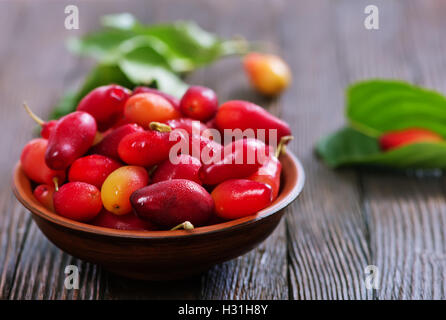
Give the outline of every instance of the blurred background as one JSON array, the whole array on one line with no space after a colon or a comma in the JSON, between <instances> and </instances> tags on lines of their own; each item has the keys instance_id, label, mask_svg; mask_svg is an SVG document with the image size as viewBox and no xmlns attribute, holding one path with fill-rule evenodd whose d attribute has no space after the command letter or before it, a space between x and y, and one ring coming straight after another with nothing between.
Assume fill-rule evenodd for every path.
<instances>
[{"instance_id":1,"label":"blurred background","mask_svg":"<svg viewBox=\"0 0 446 320\"><path fill-rule=\"evenodd\" d=\"M399 78L446 93L446 40L444 36L446 11L446 1L388 0L384 1L328 0L297 1L289 0L210 0L91 1L2 0L0 7L0 299L107 299L125 298L256 299L397 299L446 298L446 239L444 235L446 220L445 182L443 177L419 178L353 169L334 171L329 169L314 156L313 148L316 140L344 125L344 89L351 82L370 78ZM34 134L34 124L21 107L24 100L45 119L66 90L77 88L95 63L92 59L75 56L65 48L67 38L84 34L99 27L99 19L103 14L131 12L144 24L180 20L194 20L203 28L224 38L230 38L236 35L261 43L265 50L279 55L290 64L294 80L287 91L277 99L264 98L252 90L244 73L239 56L227 58L187 76L186 83L213 87L221 102L231 99L246 99L261 105L290 123L295 137L289 148L303 160L307 177L304 194L287 209L286 218L270 238L257 249L238 259L215 267L205 274L194 278L167 284L137 282L116 277L95 266L78 260L62 252L46 240L31 220L30 214L15 200L10 190L11 172L24 145ZM79 265L81 272L80 290L66 290L63 285L64 267L69 264ZM364 285L366 265L379 266L381 290L369 290ZM364 7L374 3L379 9L379 30L366 30ZM79 7L79 30L65 30L65 7L72 4Z\"/></svg>"}]
</instances>

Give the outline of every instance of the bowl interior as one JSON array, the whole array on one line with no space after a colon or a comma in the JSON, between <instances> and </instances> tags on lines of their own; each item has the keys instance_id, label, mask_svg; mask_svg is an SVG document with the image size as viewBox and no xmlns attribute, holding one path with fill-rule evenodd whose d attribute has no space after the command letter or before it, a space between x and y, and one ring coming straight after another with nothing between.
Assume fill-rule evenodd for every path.
<instances>
[{"instance_id":1,"label":"bowl interior","mask_svg":"<svg viewBox=\"0 0 446 320\"><path fill-rule=\"evenodd\" d=\"M271 205L255 214L250 216L218 224L196 228L190 231L181 230L171 231L138 231L118 230L96 226L68 219L58 215L42 206L35 198L32 193L31 183L22 170L19 162L16 166L13 173L13 191L18 200L28 209L42 218L64 227L81 231L86 232L117 237L146 238L169 237L179 237L189 236L218 231L222 229L236 227L248 223L252 223L277 212L285 207L297 197L303 188L305 177L303 168L299 160L288 150L280 159L282 165L281 190L278 197Z\"/></svg>"}]
</instances>

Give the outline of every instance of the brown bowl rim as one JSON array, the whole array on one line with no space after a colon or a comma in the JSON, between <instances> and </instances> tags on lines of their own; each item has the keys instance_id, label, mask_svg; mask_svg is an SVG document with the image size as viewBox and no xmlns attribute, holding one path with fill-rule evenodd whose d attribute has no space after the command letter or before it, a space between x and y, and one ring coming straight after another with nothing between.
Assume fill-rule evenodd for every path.
<instances>
[{"instance_id":1,"label":"brown bowl rim","mask_svg":"<svg viewBox=\"0 0 446 320\"><path fill-rule=\"evenodd\" d=\"M297 178L295 184L286 196L278 201L273 202L273 204L253 215L237 219L208 226L198 227L193 230L188 231L184 230L166 231L142 231L120 230L96 226L62 217L50 211L39 204L35 205L26 199L28 197L20 192L16 184L20 176L24 174L21 169L20 160L15 167L13 173L12 189L17 199L29 210L43 219L51 222L63 227L83 232L106 236L124 238L154 239L183 237L184 238L213 233L240 227L249 224L259 221L279 212L294 200L302 191L305 181L305 172L300 161L289 149L283 157L289 157L296 168L297 174Z\"/></svg>"}]
</instances>

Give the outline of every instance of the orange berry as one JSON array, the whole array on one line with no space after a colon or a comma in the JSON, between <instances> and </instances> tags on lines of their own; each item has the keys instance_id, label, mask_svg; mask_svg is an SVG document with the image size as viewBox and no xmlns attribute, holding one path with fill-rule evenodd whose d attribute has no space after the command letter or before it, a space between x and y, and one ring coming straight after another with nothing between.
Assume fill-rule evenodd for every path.
<instances>
[{"instance_id":1,"label":"orange berry","mask_svg":"<svg viewBox=\"0 0 446 320\"><path fill-rule=\"evenodd\" d=\"M251 53L244 57L243 62L245 71L252 85L261 93L268 96L274 96L279 94L287 87L288 87L291 81L291 72L287 64L278 56L269 54Z\"/></svg>"},{"instance_id":2,"label":"orange berry","mask_svg":"<svg viewBox=\"0 0 446 320\"><path fill-rule=\"evenodd\" d=\"M176 119L181 117L180 112L174 108L170 102L161 96L153 93L141 93L134 95L127 100L124 111L126 118L130 120L130 122L139 124L146 129L150 129L150 122L165 122L172 119Z\"/></svg>"}]
</instances>

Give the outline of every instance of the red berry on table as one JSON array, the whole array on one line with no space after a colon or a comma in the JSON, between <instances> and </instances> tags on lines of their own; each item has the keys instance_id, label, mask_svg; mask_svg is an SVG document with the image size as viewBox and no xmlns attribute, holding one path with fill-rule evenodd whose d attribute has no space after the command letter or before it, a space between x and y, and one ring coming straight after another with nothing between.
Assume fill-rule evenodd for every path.
<instances>
[{"instance_id":1,"label":"red berry on table","mask_svg":"<svg viewBox=\"0 0 446 320\"><path fill-rule=\"evenodd\" d=\"M64 170L53 170L46 165L45 159L45 155L47 148L48 144L48 140L42 138L34 139L27 143L22 152L21 157L21 166L25 173L28 178L37 183L41 184L54 185L53 179L57 178L58 182L61 183L65 180L66 175Z\"/></svg>"},{"instance_id":2,"label":"red berry on table","mask_svg":"<svg viewBox=\"0 0 446 320\"><path fill-rule=\"evenodd\" d=\"M181 113L187 117L205 122L213 118L217 111L218 107L218 99L216 94L212 89L200 86L191 86L186 92L183 96L180 102Z\"/></svg>"},{"instance_id":3,"label":"red berry on table","mask_svg":"<svg viewBox=\"0 0 446 320\"><path fill-rule=\"evenodd\" d=\"M102 208L101 193L95 186L82 182L70 182L60 187L59 190L54 193L54 206L55 210L59 215L77 221L89 221L96 217Z\"/></svg>"},{"instance_id":4,"label":"red berry on table","mask_svg":"<svg viewBox=\"0 0 446 320\"><path fill-rule=\"evenodd\" d=\"M243 60L244 69L252 85L261 93L268 96L275 96L281 93L284 89L288 87L291 81L291 72L287 64L278 56L270 54L250 53L245 56Z\"/></svg>"},{"instance_id":5,"label":"red berry on table","mask_svg":"<svg viewBox=\"0 0 446 320\"><path fill-rule=\"evenodd\" d=\"M84 155L92 145L96 136L97 128L95 119L88 113L80 111L76 111L61 118L58 122L48 140L48 147L46 151L45 158L46 164L51 168L55 170L62 170L68 167L78 158Z\"/></svg>"},{"instance_id":6,"label":"red berry on table","mask_svg":"<svg viewBox=\"0 0 446 320\"><path fill-rule=\"evenodd\" d=\"M401 147L407 145L415 143L434 143L444 141L444 139L438 134L432 131L426 129L418 128L410 128L396 131L391 131L384 134L379 138L379 142L381 149L385 151Z\"/></svg>"},{"instance_id":7,"label":"red berry on table","mask_svg":"<svg viewBox=\"0 0 446 320\"><path fill-rule=\"evenodd\" d=\"M170 159L166 160L159 165L154 172L152 178L153 183L157 183L157 182L175 179L184 179L193 181L201 185L202 184L199 178L198 174L201 167L201 161L189 155L182 155L177 156L176 163L172 163Z\"/></svg>"},{"instance_id":8,"label":"red berry on table","mask_svg":"<svg viewBox=\"0 0 446 320\"><path fill-rule=\"evenodd\" d=\"M263 183L258 182L245 179L236 179L232 180L228 180L220 184L212 191L211 195L214 200L216 214L220 217L226 219L236 219L251 215L267 207L272 201L272 192L271 187Z\"/></svg>"},{"instance_id":9,"label":"red berry on table","mask_svg":"<svg viewBox=\"0 0 446 320\"><path fill-rule=\"evenodd\" d=\"M136 231L151 230L156 230L157 228L156 226L147 221L145 221L137 217L133 212L123 215L116 215L104 209L90 222L93 225L108 228L122 230L132 230Z\"/></svg>"},{"instance_id":10,"label":"red berry on table","mask_svg":"<svg viewBox=\"0 0 446 320\"><path fill-rule=\"evenodd\" d=\"M123 115L125 103L131 94L131 90L118 85L112 84L98 87L94 89L85 96L78 104L77 110L87 112L95 118L99 131L105 131L116 123Z\"/></svg>"},{"instance_id":11,"label":"red berry on table","mask_svg":"<svg viewBox=\"0 0 446 320\"><path fill-rule=\"evenodd\" d=\"M102 185L105 180L111 173L117 169L122 166L120 162L104 156L100 155L90 155L78 159L72 164L69 170L68 179L71 182L79 181L80 182L85 182L93 185L100 189Z\"/></svg>"},{"instance_id":12,"label":"red berry on table","mask_svg":"<svg viewBox=\"0 0 446 320\"><path fill-rule=\"evenodd\" d=\"M46 208L51 211L54 211L53 196L55 191L55 187L53 185L41 184L34 189L33 194L36 199Z\"/></svg>"},{"instance_id":13,"label":"red berry on table","mask_svg":"<svg viewBox=\"0 0 446 320\"><path fill-rule=\"evenodd\" d=\"M138 190L133 193L130 199L133 208L138 216L142 219L147 220L155 224L168 228L172 228L182 223L187 221L196 226L202 226L209 220L213 212L214 206L213 200L207 191L201 186L193 181L182 179L174 179L153 184Z\"/></svg>"},{"instance_id":14,"label":"red berry on table","mask_svg":"<svg viewBox=\"0 0 446 320\"><path fill-rule=\"evenodd\" d=\"M120 160L118 150L119 144L124 137L130 134L137 132L142 132L145 130L137 124L126 124L113 130L112 130L106 135L104 137L101 142L91 148L89 153L94 154L99 154L116 160Z\"/></svg>"}]
</instances>

